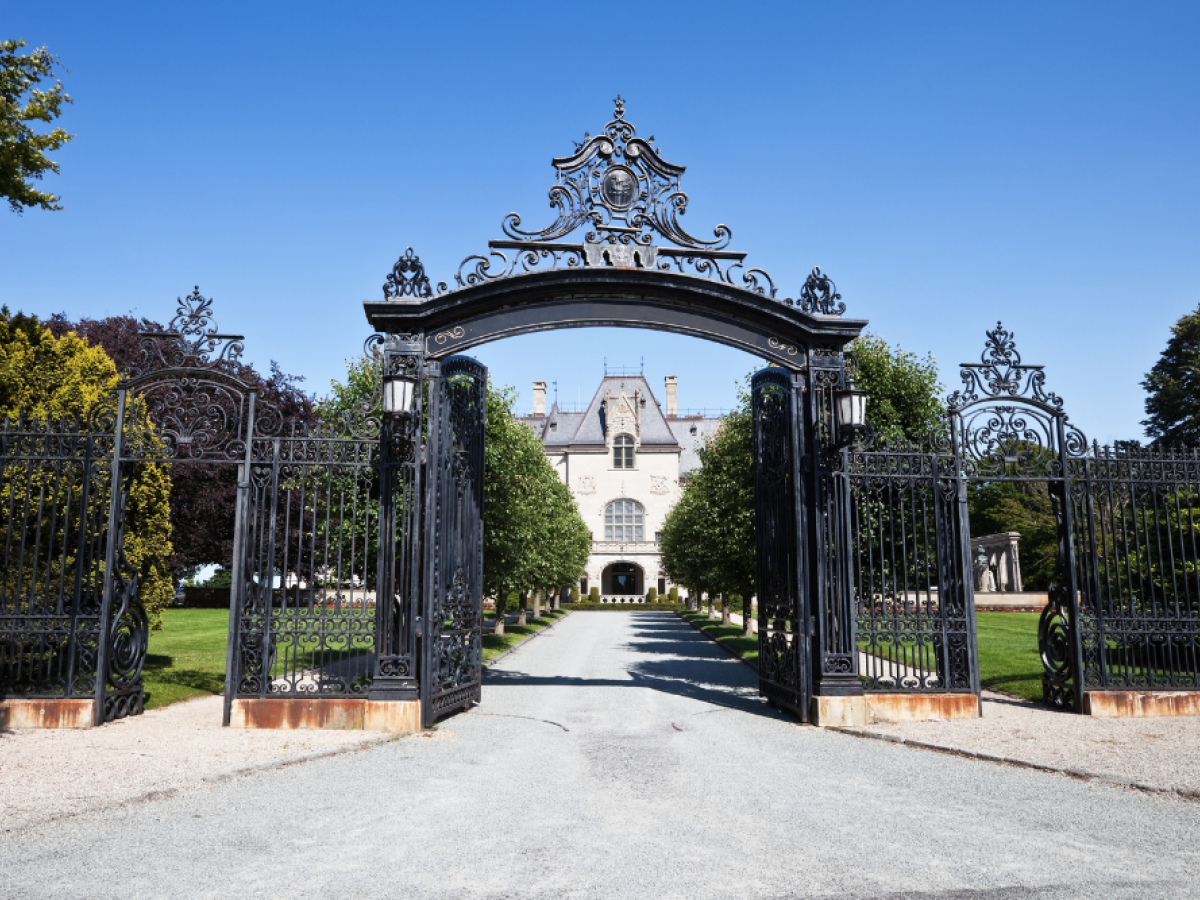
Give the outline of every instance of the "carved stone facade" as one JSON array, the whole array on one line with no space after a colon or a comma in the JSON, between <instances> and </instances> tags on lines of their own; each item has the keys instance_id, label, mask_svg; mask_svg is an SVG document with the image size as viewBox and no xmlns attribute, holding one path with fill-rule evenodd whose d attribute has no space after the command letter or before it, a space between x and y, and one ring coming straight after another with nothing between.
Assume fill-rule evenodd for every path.
<instances>
[{"instance_id":1,"label":"carved stone facade","mask_svg":"<svg viewBox=\"0 0 1200 900\"><path fill-rule=\"evenodd\" d=\"M596 586L606 601L641 602L652 587L662 594L673 586L662 570L658 536L666 516L680 495L680 477L700 465L696 450L719 425L718 417L677 414L674 375L667 378L667 409L663 409L643 376L605 375L585 410L563 411L555 401L547 412L543 402L524 421L538 434L560 477L572 490L593 537L593 549L581 585L581 594ZM633 439L632 458L623 455L622 435Z\"/></svg>"}]
</instances>

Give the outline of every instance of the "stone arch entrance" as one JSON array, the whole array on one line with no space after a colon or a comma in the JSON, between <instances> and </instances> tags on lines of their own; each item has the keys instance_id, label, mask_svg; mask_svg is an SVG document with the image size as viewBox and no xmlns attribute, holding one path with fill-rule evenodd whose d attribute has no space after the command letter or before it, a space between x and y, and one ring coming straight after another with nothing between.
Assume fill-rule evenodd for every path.
<instances>
[{"instance_id":1,"label":"stone arch entrance","mask_svg":"<svg viewBox=\"0 0 1200 900\"><path fill-rule=\"evenodd\" d=\"M611 563L602 570L601 591L603 602L619 602L622 597L634 600L645 596L646 591L644 569L635 563L622 561Z\"/></svg>"}]
</instances>

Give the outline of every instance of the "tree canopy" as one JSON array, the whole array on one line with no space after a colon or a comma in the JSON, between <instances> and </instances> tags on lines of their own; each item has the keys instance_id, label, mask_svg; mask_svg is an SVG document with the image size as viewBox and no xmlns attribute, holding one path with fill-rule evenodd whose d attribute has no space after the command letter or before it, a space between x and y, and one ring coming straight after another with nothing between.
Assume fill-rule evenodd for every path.
<instances>
[{"instance_id":1,"label":"tree canopy","mask_svg":"<svg viewBox=\"0 0 1200 900\"><path fill-rule=\"evenodd\" d=\"M39 207L46 210L60 210L59 196L33 188L32 181L41 179L47 171L59 173L59 164L45 154L58 150L74 137L59 126L39 135L28 123L38 121L49 124L61 114L63 104L73 102L59 81L47 89L39 87L43 80L52 78L59 61L44 47L25 54L17 52L28 44L22 40L0 40L0 197L7 199L11 210L19 214L27 207Z\"/></svg>"},{"instance_id":2,"label":"tree canopy","mask_svg":"<svg viewBox=\"0 0 1200 900\"><path fill-rule=\"evenodd\" d=\"M226 566L231 565L237 489L237 466L218 462L188 462L171 465L171 519L174 551L169 561L170 572L178 578L186 577L200 567L211 564ZM115 365L116 371L126 371L140 360L140 333L165 331L161 323L145 318L137 319L130 315L72 321L62 313L52 316L47 325L51 332L60 338L72 333L103 350ZM259 389L259 405L268 404L278 408L283 418L282 434L288 434L294 426L315 422L313 399L299 386L304 378L283 373L272 360L269 376L264 376L251 365L243 362L226 362L221 364L224 371Z\"/></svg>"},{"instance_id":3,"label":"tree canopy","mask_svg":"<svg viewBox=\"0 0 1200 900\"><path fill-rule=\"evenodd\" d=\"M671 580L689 587L694 592L724 593L723 620L729 621L729 593L741 595L744 627L748 634L751 627L750 600L756 589L757 568L753 452L753 421L749 393L741 392L738 407L725 416L719 428L700 449L701 468L685 481L681 497L664 520L661 545L663 566Z\"/></svg>"},{"instance_id":4,"label":"tree canopy","mask_svg":"<svg viewBox=\"0 0 1200 900\"><path fill-rule=\"evenodd\" d=\"M86 421L89 410L117 383L116 365L105 353L70 332L57 339L33 317L10 313L7 307L0 309L0 418L14 421L22 416L44 423L58 420L67 428ZM137 465L126 510L125 552L129 561L139 572L138 594L154 627L159 626L159 616L174 591L168 565L172 552L169 498L171 483L165 463L142 462ZM17 489L15 480L21 474L6 468L0 488L7 493Z\"/></svg>"},{"instance_id":5,"label":"tree canopy","mask_svg":"<svg viewBox=\"0 0 1200 900\"><path fill-rule=\"evenodd\" d=\"M535 433L514 416L512 390L498 390L489 383L485 450L484 515L484 593L497 599L496 631L502 634L504 612L509 593L559 589L579 580L585 569L591 546L591 534L568 487L558 477Z\"/></svg>"},{"instance_id":6,"label":"tree canopy","mask_svg":"<svg viewBox=\"0 0 1200 900\"><path fill-rule=\"evenodd\" d=\"M856 361L855 386L867 393L867 416L869 424L881 438L888 441L903 439L920 442L939 424L945 412L942 396L944 389L939 380L936 363L931 354L922 358L897 346L893 348L880 336L866 331L847 347Z\"/></svg>"},{"instance_id":7,"label":"tree canopy","mask_svg":"<svg viewBox=\"0 0 1200 900\"><path fill-rule=\"evenodd\" d=\"M1155 445L1174 447L1194 447L1200 445L1200 306L1194 311L1184 316L1171 328L1171 335L1162 354L1142 383L1148 394L1145 403L1147 418L1141 423Z\"/></svg>"}]
</instances>

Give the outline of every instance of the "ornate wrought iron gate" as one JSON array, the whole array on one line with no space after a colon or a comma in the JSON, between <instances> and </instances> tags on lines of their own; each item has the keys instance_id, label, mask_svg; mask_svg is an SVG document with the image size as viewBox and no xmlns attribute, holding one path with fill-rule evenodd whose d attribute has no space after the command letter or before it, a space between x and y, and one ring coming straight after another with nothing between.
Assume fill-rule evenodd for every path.
<instances>
[{"instance_id":1,"label":"ornate wrought iron gate","mask_svg":"<svg viewBox=\"0 0 1200 900\"><path fill-rule=\"evenodd\" d=\"M758 372L752 380L752 405L754 424L755 493L758 544L757 553L759 637L759 692L773 703L792 711L807 722L812 688L811 645L811 618L805 602L803 561L799 539L803 532L803 482L800 469L799 432L803 418L799 406L800 392L792 374L781 368L771 368Z\"/></svg>"},{"instance_id":2,"label":"ornate wrought iron gate","mask_svg":"<svg viewBox=\"0 0 1200 900\"><path fill-rule=\"evenodd\" d=\"M457 355L439 364L429 363L432 406L427 447L427 497L424 530L425 581L423 588L421 639L422 643L420 684L423 725L428 728L441 716L480 700L482 679L481 646L483 559L483 517L484 429L486 418L486 369L474 359Z\"/></svg>"}]
</instances>

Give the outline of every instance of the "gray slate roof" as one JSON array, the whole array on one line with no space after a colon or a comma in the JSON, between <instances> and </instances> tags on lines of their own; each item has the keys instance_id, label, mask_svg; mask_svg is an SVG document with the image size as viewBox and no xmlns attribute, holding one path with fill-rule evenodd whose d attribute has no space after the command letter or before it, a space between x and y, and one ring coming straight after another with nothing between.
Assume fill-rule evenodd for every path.
<instances>
[{"instance_id":1,"label":"gray slate roof","mask_svg":"<svg viewBox=\"0 0 1200 900\"><path fill-rule=\"evenodd\" d=\"M680 476L699 467L700 463L696 450L719 426L720 419L695 416L667 418L644 376L607 376L603 378L586 410L582 412L563 412L554 404L545 416L529 416L521 418L541 439L545 447L563 451L575 448L596 447L606 444L604 420L601 404L609 390L631 396L639 389L645 402L640 415L640 443L643 448L669 452L677 447L680 452Z\"/></svg>"}]
</instances>

